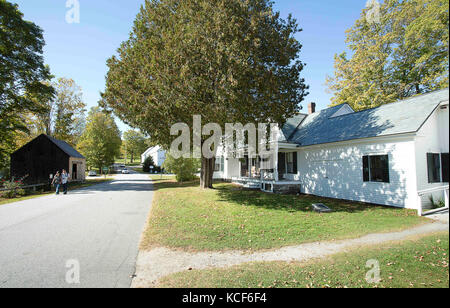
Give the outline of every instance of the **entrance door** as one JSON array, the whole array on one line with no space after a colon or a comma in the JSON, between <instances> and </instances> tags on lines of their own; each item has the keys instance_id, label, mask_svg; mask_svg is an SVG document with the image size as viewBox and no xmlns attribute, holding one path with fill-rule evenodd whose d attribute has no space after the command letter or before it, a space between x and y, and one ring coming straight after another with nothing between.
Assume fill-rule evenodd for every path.
<instances>
[{"instance_id":1,"label":"entrance door","mask_svg":"<svg viewBox=\"0 0 450 308\"><path fill-rule=\"evenodd\" d=\"M72 178L73 180L77 180L77 176L78 172L77 164L73 164L72 169Z\"/></svg>"}]
</instances>

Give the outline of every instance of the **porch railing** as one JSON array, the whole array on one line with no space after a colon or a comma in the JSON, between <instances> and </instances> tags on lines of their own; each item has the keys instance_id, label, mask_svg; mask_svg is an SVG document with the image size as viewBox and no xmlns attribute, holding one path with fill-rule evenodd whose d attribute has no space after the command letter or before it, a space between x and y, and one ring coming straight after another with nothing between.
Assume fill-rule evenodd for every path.
<instances>
[{"instance_id":1,"label":"porch railing","mask_svg":"<svg viewBox=\"0 0 450 308\"><path fill-rule=\"evenodd\" d=\"M418 215L420 216L424 216L424 214L432 214L447 209L449 209L449 191L450 185L445 185L447 186L443 186L424 190L418 192ZM437 192L441 192L439 191L444 191L444 195L445 195L444 199L445 205L443 208L434 209L426 212L427 213L424 213L423 208L423 206L422 197L428 194L434 193Z\"/></svg>"}]
</instances>

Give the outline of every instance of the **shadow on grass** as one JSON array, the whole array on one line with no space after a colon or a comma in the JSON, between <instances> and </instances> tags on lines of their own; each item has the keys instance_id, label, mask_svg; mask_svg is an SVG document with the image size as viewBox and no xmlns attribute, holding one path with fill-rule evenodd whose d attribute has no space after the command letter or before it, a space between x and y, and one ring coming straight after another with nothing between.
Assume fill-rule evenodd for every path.
<instances>
[{"instance_id":1,"label":"shadow on grass","mask_svg":"<svg viewBox=\"0 0 450 308\"><path fill-rule=\"evenodd\" d=\"M397 213L403 216L407 210L380 205L358 202L302 194L298 195L289 195L266 193L259 190L246 189L240 186L220 181L214 182L214 189L218 194L219 199L218 202L234 203L242 206L263 208L275 210L284 211L291 213L300 212L313 212L312 203L323 203L337 213L356 213L376 211L382 209L390 213ZM199 180L183 183L179 183L172 179L153 179L154 190L166 189L189 188L195 188L199 186Z\"/></svg>"},{"instance_id":2,"label":"shadow on grass","mask_svg":"<svg viewBox=\"0 0 450 308\"><path fill-rule=\"evenodd\" d=\"M181 183L175 181L177 180L174 179L152 179L153 184L155 192L157 190L164 189L187 188L191 187L192 188L199 187L200 183L199 180L190 181Z\"/></svg>"},{"instance_id":3,"label":"shadow on grass","mask_svg":"<svg viewBox=\"0 0 450 308\"><path fill-rule=\"evenodd\" d=\"M236 185L224 184L217 184L216 188L220 197L222 202L230 202L251 207L261 207L269 209L291 212L296 212L300 211L307 212L313 212L312 204L317 203L323 203L335 212L356 213L360 212L371 211L378 209L384 209L392 211L404 211L401 209L397 209L390 207L359 202L354 202L346 200L342 200L301 194L299 195L287 195L267 193L257 190L249 190Z\"/></svg>"}]
</instances>

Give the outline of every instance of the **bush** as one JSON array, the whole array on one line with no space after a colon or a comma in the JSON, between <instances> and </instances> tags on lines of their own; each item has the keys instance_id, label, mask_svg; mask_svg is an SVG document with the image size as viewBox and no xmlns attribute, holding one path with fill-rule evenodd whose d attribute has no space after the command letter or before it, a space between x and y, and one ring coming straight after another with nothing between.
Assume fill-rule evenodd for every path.
<instances>
[{"instance_id":1,"label":"bush","mask_svg":"<svg viewBox=\"0 0 450 308\"><path fill-rule=\"evenodd\" d=\"M13 181L15 180L10 181L6 181L2 180L3 188L4 188L9 190L2 192L1 196L4 198L9 198L9 199L18 197L19 196L25 196L26 194L25 190L21 188L23 184L22 180L18 181Z\"/></svg>"},{"instance_id":2,"label":"bush","mask_svg":"<svg viewBox=\"0 0 450 308\"><path fill-rule=\"evenodd\" d=\"M175 173L177 182L184 182L194 180L198 171L200 167L200 162L198 159L188 158L189 159L184 158L180 158L176 159L169 154L168 154L164 163L163 168L170 173Z\"/></svg>"},{"instance_id":3,"label":"bush","mask_svg":"<svg viewBox=\"0 0 450 308\"><path fill-rule=\"evenodd\" d=\"M150 156L148 157L147 157L143 164L143 172L149 173L151 169L150 167L153 166L155 166L155 164L151 156Z\"/></svg>"}]
</instances>

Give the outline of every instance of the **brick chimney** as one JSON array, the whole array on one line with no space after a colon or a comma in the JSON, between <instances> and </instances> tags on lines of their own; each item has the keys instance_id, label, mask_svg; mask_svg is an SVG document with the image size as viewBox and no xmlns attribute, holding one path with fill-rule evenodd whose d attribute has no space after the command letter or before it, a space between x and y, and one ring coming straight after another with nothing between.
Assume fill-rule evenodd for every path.
<instances>
[{"instance_id":1,"label":"brick chimney","mask_svg":"<svg viewBox=\"0 0 450 308\"><path fill-rule=\"evenodd\" d=\"M316 112L316 103L312 102L308 105L308 110L309 114L312 114Z\"/></svg>"}]
</instances>

